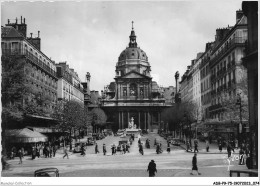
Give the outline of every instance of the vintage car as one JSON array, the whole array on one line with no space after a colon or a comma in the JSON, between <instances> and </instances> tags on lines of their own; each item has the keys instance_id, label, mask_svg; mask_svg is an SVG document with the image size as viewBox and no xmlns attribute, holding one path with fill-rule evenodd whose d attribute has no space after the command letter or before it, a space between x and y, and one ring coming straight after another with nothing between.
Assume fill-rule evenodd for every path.
<instances>
[{"instance_id":1,"label":"vintage car","mask_svg":"<svg viewBox=\"0 0 260 186\"><path fill-rule=\"evenodd\" d=\"M180 139L177 138L173 138L171 141L171 144L176 146L180 146L181 141L180 143Z\"/></svg>"},{"instance_id":2,"label":"vintage car","mask_svg":"<svg viewBox=\"0 0 260 186\"><path fill-rule=\"evenodd\" d=\"M125 130L120 129L116 132L115 136L120 136L124 134L125 134Z\"/></svg>"},{"instance_id":3,"label":"vintage car","mask_svg":"<svg viewBox=\"0 0 260 186\"><path fill-rule=\"evenodd\" d=\"M34 173L34 177L59 177L59 170L56 168L43 168L45 169L40 169L35 171Z\"/></svg>"},{"instance_id":4,"label":"vintage car","mask_svg":"<svg viewBox=\"0 0 260 186\"><path fill-rule=\"evenodd\" d=\"M93 137L88 137L87 140L86 145L94 145L95 142Z\"/></svg>"}]
</instances>

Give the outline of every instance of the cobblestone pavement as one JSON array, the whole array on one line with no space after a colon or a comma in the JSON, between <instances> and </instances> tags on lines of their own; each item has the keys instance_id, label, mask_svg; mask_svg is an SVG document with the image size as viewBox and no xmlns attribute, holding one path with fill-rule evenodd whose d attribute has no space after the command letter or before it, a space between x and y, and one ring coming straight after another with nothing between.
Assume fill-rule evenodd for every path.
<instances>
[{"instance_id":1,"label":"cobblestone pavement","mask_svg":"<svg viewBox=\"0 0 260 186\"><path fill-rule=\"evenodd\" d=\"M58 168L61 176L70 177L68 176L101 177L143 177L148 176L147 170L147 166L151 159L156 161L158 172L157 176L161 177L182 176L187 176L191 168L191 162L193 154L188 153L181 148L173 146L170 153L166 153L166 141L156 134L149 134L141 138L142 140L148 137L151 141L155 138L162 141L164 152L161 154L156 154L155 149L152 144L150 149L146 149L144 146L144 155L139 154L138 149L138 139L136 138L130 149L130 153L122 154L112 155L109 147L113 143L118 144L118 141L123 138L117 137L109 136L104 139L97 142L99 146L99 154L94 154L94 146L88 146L85 158L78 153L70 153L69 159L62 159L63 154L60 150L54 158L37 158L33 160L28 156L23 159L23 164L18 164L20 159L9 160L10 168L7 170L2 171L2 176L7 177L20 177L24 176L28 177L33 176L34 171L41 168L54 167ZM223 154L198 154L198 166L202 171L203 176L218 176L213 173L214 172L220 176L228 176L227 171L227 167ZM108 153L105 157L102 152L102 146L104 142L107 146ZM232 167L239 167L235 161L230 163ZM211 174L210 170L214 170Z\"/></svg>"}]
</instances>

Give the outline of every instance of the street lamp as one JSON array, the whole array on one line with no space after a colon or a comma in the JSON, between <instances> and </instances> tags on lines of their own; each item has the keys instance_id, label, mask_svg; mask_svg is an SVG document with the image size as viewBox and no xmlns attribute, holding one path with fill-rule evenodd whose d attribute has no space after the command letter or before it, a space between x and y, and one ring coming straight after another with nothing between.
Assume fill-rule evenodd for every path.
<instances>
[{"instance_id":1,"label":"street lamp","mask_svg":"<svg viewBox=\"0 0 260 186\"><path fill-rule=\"evenodd\" d=\"M241 144L241 135L243 131L242 130L242 107L241 96L241 92L240 94L236 94L238 95L238 99L237 100L236 105L239 105L239 109L240 115L239 113L240 118L240 122L238 128L238 144L242 145Z\"/></svg>"}]
</instances>

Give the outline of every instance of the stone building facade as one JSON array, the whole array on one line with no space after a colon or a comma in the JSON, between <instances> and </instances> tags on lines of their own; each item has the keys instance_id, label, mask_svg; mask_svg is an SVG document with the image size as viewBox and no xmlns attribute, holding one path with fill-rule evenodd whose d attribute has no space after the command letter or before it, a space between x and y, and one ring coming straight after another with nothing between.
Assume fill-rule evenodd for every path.
<instances>
[{"instance_id":1,"label":"stone building facade","mask_svg":"<svg viewBox=\"0 0 260 186\"><path fill-rule=\"evenodd\" d=\"M27 83L31 85L36 91L28 96L23 96L23 101L25 104L29 102L33 101L36 96L47 96L50 100L48 104L44 105L45 109L51 111L56 103L57 99L57 79L58 81L56 70L55 62L48 57L40 50L41 42L39 32L37 37L33 38L31 33L31 37L27 37L27 25L24 20L21 16L21 23L18 23L17 18L15 23L10 23L9 19L7 24L1 28L2 32L1 38L2 38L1 44L2 52L2 56L15 56L21 60L26 62L26 68L30 68L29 69L30 74L26 74L27 78Z\"/></svg>"},{"instance_id":2,"label":"stone building facade","mask_svg":"<svg viewBox=\"0 0 260 186\"><path fill-rule=\"evenodd\" d=\"M83 104L84 102L83 86L81 85L81 81L78 76L78 75L74 70L74 69L69 68L69 65L65 62L61 62L57 64L56 64L58 80L58 85L57 89L58 95L58 100L75 100Z\"/></svg>"},{"instance_id":3,"label":"stone building facade","mask_svg":"<svg viewBox=\"0 0 260 186\"><path fill-rule=\"evenodd\" d=\"M101 108L104 109L108 116L108 121L115 123L115 129L122 129L127 128L132 117L137 128L153 130L154 129L158 129L161 121L161 115L162 109L166 107L165 100L162 95L162 89L152 79L151 74L150 76L151 67L146 54L141 48L137 46L136 37L134 29L132 28L129 45L125 50L123 50L119 56L115 72L116 72L115 81L111 84L110 89L105 89L102 93Z\"/></svg>"}]
</instances>

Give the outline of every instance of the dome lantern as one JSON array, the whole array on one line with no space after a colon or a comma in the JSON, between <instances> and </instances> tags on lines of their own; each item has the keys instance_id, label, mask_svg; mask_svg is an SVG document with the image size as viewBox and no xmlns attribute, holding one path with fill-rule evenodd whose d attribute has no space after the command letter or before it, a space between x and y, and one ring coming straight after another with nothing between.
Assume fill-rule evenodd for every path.
<instances>
[{"instance_id":1,"label":"dome lantern","mask_svg":"<svg viewBox=\"0 0 260 186\"><path fill-rule=\"evenodd\" d=\"M130 37L129 35L130 40L129 45L130 48L136 48L137 47L136 38L135 32L133 27L133 23L134 23L132 20L132 29Z\"/></svg>"}]
</instances>

